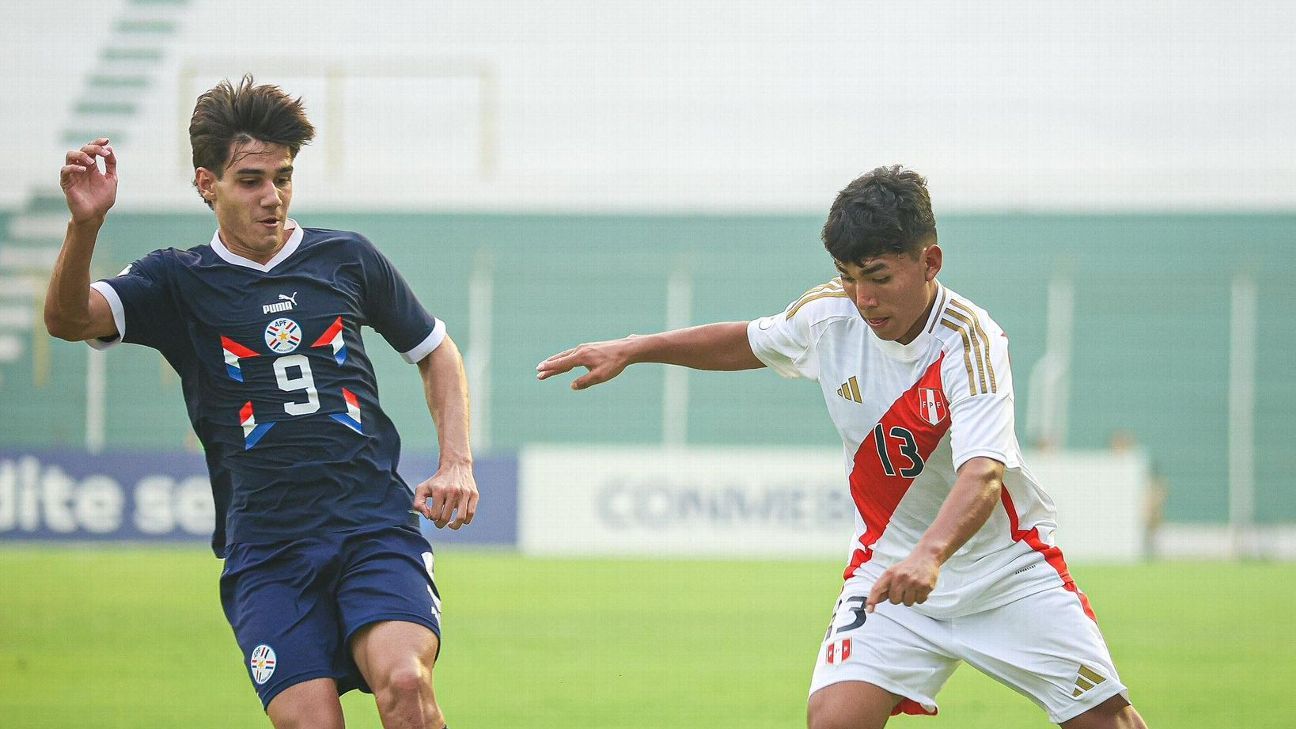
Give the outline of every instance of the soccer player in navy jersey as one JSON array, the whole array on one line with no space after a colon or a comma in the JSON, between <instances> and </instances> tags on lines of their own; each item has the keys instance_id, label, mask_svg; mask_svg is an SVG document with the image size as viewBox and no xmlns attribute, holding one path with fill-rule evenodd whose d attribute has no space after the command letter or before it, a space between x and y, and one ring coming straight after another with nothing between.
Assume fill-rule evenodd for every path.
<instances>
[{"instance_id":1,"label":"soccer player in navy jersey","mask_svg":"<svg viewBox=\"0 0 1296 729\"><path fill-rule=\"evenodd\" d=\"M97 234L116 198L116 156L108 138L98 139L67 153L60 180L72 218L52 274L43 315L51 335L101 348L125 341L158 349L180 376L187 410L207 456L217 516L211 547L226 562L220 582L221 600L255 687L274 727L344 727L339 694L356 687L374 693L383 726L440 729L446 724L433 692L432 670L440 647L440 599L433 579L431 550L418 529L416 511L440 527L458 528L472 521L478 499L468 438L469 407L462 359L443 322L427 313L395 268L367 239L355 233L302 227L288 217L295 156L315 134L299 100L247 76L237 86L225 81L199 97L190 125L195 187L217 218L218 228L208 245L150 252L115 277L91 284L88 272ZM376 382L359 330L369 325L419 371L440 444L438 471L411 491L397 473L400 439L378 402Z\"/></svg>"}]
</instances>

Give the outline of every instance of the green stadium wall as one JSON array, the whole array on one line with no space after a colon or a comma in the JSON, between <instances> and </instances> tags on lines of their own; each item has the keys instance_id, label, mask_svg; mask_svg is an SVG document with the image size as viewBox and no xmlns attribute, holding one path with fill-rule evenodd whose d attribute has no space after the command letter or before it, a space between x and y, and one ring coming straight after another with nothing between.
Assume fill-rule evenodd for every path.
<instances>
[{"instance_id":1,"label":"green stadium wall","mask_svg":"<svg viewBox=\"0 0 1296 729\"><path fill-rule=\"evenodd\" d=\"M941 280L988 309L1011 336L1020 435L1023 431L1029 370L1044 352L1048 282L1059 274L1074 281L1075 307L1068 448L1104 448L1116 429L1133 432L1169 485L1166 519L1179 522L1221 522L1227 517L1227 437L1230 286L1235 272L1252 274L1259 291L1255 440L1256 516L1263 523L1296 522L1296 454L1288 428L1296 408L1296 384L1283 368L1296 351L1296 326L1288 308L1296 303L1296 215L1288 214L949 214L939 221L947 268ZM467 343L468 277L482 259L492 266L494 316L490 373L492 451L507 452L529 443L652 444L661 440L663 367L633 368L612 385L574 394L561 382L536 383L533 366L547 355L580 342L660 330L665 326L667 278L681 267L693 276L692 321L744 320L779 311L799 294L835 274L817 239L822 217L811 215L540 215L316 212L295 216L305 225L362 231L392 258L431 311L444 320L462 348ZM689 444L809 446L836 442L816 386L757 371L740 373L689 373ZM86 346L52 341L46 366L33 354L0 369L7 413L0 426L0 447L81 448L84 440ZM116 450L195 449L177 381L154 351L120 346L107 359L107 447ZM94 275L105 277L157 246L187 247L209 241L214 222L208 214L114 213L101 236ZM383 404L400 427L407 452L432 453L436 442L414 371L370 332L365 339L378 372Z\"/></svg>"}]
</instances>

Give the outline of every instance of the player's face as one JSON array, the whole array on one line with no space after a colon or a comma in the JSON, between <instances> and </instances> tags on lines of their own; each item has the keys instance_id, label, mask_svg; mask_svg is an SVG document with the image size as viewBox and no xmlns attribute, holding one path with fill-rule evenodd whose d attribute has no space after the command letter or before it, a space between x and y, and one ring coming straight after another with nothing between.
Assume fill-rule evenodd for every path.
<instances>
[{"instance_id":1,"label":"player's face","mask_svg":"<svg viewBox=\"0 0 1296 729\"><path fill-rule=\"evenodd\" d=\"M231 153L223 174L218 177L211 171L199 167L196 173L199 190L207 200L211 201L217 218L222 242L232 253L265 264L282 248L285 240L285 226L292 195L293 156L286 146L254 141L231 144Z\"/></svg>"},{"instance_id":2,"label":"player's face","mask_svg":"<svg viewBox=\"0 0 1296 729\"><path fill-rule=\"evenodd\" d=\"M865 321L879 338L908 344L920 333L935 299L936 289L935 278L941 267L942 255L939 246L933 244L926 247L917 258L904 254L889 254L854 263L835 261L845 291L855 304Z\"/></svg>"}]
</instances>

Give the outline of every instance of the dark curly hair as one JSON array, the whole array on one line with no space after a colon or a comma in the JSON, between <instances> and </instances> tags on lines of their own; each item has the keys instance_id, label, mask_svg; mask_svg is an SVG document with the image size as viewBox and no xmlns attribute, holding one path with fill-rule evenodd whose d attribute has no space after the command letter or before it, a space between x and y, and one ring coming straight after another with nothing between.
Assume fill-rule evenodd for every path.
<instances>
[{"instance_id":1,"label":"dark curly hair","mask_svg":"<svg viewBox=\"0 0 1296 729\"><path fill-rule=\"evenodd\" d=\"M300 97L295 100L276 85L256 85L251 74L243 76L236 89L227 78L198 98L189 127L193 167L209 169L219 178L228 162L232 143L246 143L254 140L287 147L294 159L301 147L313 139L316 131L306 116Z\"/></svg>"},{"instance_id":2,"label":"dark curly hair","mask_svg":"<svg viewBox=\"0 0 1296 729\"><path fill-rule=\"evenodd\" d=\"M854 180L839 193L832 205L822 231L822 238L825 248L836 261L858 264L868 259L887 254L906 253L914 257L926 246L937 241L935 221L924 176L898 165L879 167Z\"/></svg>"}]
</instances>

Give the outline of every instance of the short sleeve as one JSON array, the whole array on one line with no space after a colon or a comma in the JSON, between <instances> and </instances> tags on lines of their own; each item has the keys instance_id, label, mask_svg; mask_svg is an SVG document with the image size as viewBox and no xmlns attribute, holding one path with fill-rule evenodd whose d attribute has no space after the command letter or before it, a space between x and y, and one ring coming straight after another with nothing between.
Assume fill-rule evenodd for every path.
<instances>
[{"instance_id":1,"label":"short sleeve","mask_svg":"<svg viewBox=\"0 0 1296 729\"><path fill-rule=\"evenodd\" d=\"M106 349L120 342L133 343L162 350L176 341L180 312L170 289L166 266L166 251L154 251L129 265L116 276L95 282L91 286L103 296L109 304L118 334L117 338L88 340L87 344L96 349Z\"/></svg>"},{"instance_id":2,"label":"short sleeve","mask_svg":"<svg viewBox=\"0 0 1296 729\"><path fill-rule=\"evenodd\" d=\"M790 306L788 311L754 320L748 323L747 332L750 345L757 358L780 375L787 378L802 378L817 380L819 372L818 361L812 345L813 340L808 316L797 316L797 311Z\"/></svg>"},{"instance_id":3,"label":"short sleeve","mask_svg":"<svg viewBox=\"0 0 1296 729\"><path fill-rule=\"evenodd\" d=\"M417 363L438 347L446 335L446 325L425 310L405 280L386 257L367 240L362 239L365 285L363 308L367 321L408 363Z\"/></svg>"},{"instance_id":4,"label":"short sleeve","mask_svg":"<svg viewBox=\"0 0 1296 729\"><path fill-rule=\"evenodd\" d=\"M989 457L1011 467L1019 467L1018 449L1015 433L1014 399L1007 338L995 325L968 317L958 330L959 335L946 350L942 367L942 382L949 404L951 416L950 432L953 463L956 470L973 457Z\"/></svg>"}]
</instances>

